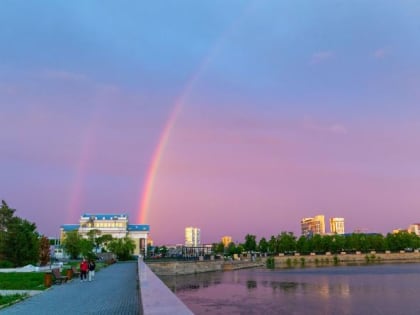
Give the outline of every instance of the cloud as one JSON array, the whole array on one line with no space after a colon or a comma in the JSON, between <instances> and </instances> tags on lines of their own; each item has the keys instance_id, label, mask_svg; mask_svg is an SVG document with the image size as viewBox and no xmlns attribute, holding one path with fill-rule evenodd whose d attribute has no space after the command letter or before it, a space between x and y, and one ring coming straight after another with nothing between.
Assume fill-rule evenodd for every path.
<instances>
[{"instance_id":1,"label":"cloud","mask_svg":"<svg viewBox=\"0 0 420 315\"><path fill-rule=\"evenodd\" d=\"M59 70L55 70L47 69L49 70L45 70L41 73L41 77L47 79L57 80L74 81L84 81L88 79L86 75L78 73L66 71Z\"/></svg>"},{"instance_id":2,"label":"cloud","mask_svg":"<svg viewBox=\"0 0 420 315\"><path fill-rule=\"evenodd\" d=\"M330 59L334 56L334 53L331 51L321 51L313 54L311 58L311 64L318 64Z\"/></svg>"},{"instance_id":3,"label":"cloud","mask_svg":"<svg viewBox=\"0 0 420 315\"><path fill-rule=\"evenodd\" d=\"M347 128L342 124L340 123L331 123L317 122L313 120L313 119L309 117L305 117L304 120L304 128L307 129L317 131L327 132L335 134L347 134L348 132Z\"/></svg>"},{"instance_id":4,"label":"cloud","mask_svg":"<svg viewBox=\"0 0 420 315\"><path fill-rule=\"evenodd\" d=\"M385 49L381 48L376 50L373 52L373 57L377 59L384 59L387 55L387 51Z\"/></svg>"}]
</instances>

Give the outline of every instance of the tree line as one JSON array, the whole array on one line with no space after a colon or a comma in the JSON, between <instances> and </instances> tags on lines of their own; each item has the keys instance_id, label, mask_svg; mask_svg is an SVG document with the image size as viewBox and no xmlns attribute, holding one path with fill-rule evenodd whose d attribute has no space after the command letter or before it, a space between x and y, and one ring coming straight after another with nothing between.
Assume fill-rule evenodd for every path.
<instances>
[{"instance_id":1,"label":"tree line","mask_svg":"<svg viewBox=\"0 0 420 315\"><path fill-rule=\"evenodd\" d=\"M111 235L107 234L102 235L100 230L96 229L92 229L87 234L87 238L82 237L77 230L67 232L63 241L62 246L65 251L72 259L76 259L81 256L85 257L89 259L94 258L99 251L104 252L111 252L115 254L119 260L128 260L132 257L135 247L134 241L128 237L120 238L113 238Z\"/></svg>"},{"instance_id":2,"label":"tree line","mask_svg":"<svg viewBox=\"0 0 420 315\"><path fill-rule=\"evenodd\" d=\"M38 263L41 265L46 265L50 260L50 246L48 238L39 234L35 223L30 222L15 215L16 209L10 208L6 202L2 199L0 210L0 267L7 268L23 266L30 264L37 265Z\"/></svg>"},{"instance_id":3,"label":"tree line","mask_svg":"<svg viewBox=\"0 0 420 315\"><path fill-rule=\"evenodd\" d=\"M277 254L281 253L286 254L297 252L301 254L319 253L320 254L330 252L334 254L342 252L346 252L350 253L358 251L365 253L372 251L376 251L381 252L386 251L397 252L403 250L412 250L420 248L420 237L413 233L403 231L398 233L389 233L385 236L381 234L371 233L373 234L356 233L341 235L337 234L331 235L324 235L300 236L299 238L291 232L282 232L276 236L271 236L268 240L263 237L258 241L255 235L247 234L245 237L244 243L236 244L232 242L225 247L222 242L213 244L213 251L218 254L231 255L246 252L258 252L272 254Z\"/></svg>"}]
</instances>

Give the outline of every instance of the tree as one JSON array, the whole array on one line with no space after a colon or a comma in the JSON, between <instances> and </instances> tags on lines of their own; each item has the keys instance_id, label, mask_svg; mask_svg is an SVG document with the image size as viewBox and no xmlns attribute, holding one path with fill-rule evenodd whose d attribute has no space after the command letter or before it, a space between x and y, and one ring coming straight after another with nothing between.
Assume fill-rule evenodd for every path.
<instances>
[{"instance_id":1,"label":"tree","mask_svg":"<svg viewBox=\"0 0 420 315\"><path fill-rule=\"evenodd\" d=\"M281 232L281 233L277 238L277 243L278 249L277 247L277 252L283 252L281 253L295 251L296 249L296 238L293 234L292 232Z\"/></svg>"},{"instance_id":2,"label":"tree","mask_svg":"<svg viewBox=\"0 0 420 315\"><path fill-rule=\"evenodd\" d=\"M268 244L267 240L263 237L262 237L259 242L258 246L258 250L263 253L267 253L268 249Z\"/></svg>"},{"instance_id":3,"label":"tree","mask_svg":"<svg viewBox=\"0 0 420 315\"><path fill-rule=\"evenodd\" d=\"M129 260L131 257L134 251L135 247L133 240L127 237L123 237L125 238L121 238L113 239L110 243L109 241L108 247L110 251L117 255L118 260Z\"/></svg>"},{"instance_id":4,"label":"tree","mask_svg":"<svg viewBox=\"0 0 420 315\"><path fill-rule=\"evenodd\" d=\"M0 211L0 260L4 260L6 259L5 254L5 249L6 243L5 245L7 234L7 229L10 222L14 215L15 209L11 209L3 199L1 204Z\"/></svg>"},{"instance_id":5,"label":"tree","mask_svg":"<svg viewBox=\"0 0 420 315\"><path fill-rule=\"evenodd\" d=\"M243 246L245 251L256 251L256 246L257 248L256 241L256 236L254 235L247 234L245 237L245 242Z\"/></svg>"},{"instance_id":6,"label":"tree","mask_svg":"<svg viewBox=\"0 0 420 315\"><path fill-rule=\"evenodd\" d=\"M70 231L65 234L65 237L62 243L62 245L65 251L69 254L72 259L77 259L79 255L81 252L81 241L80 243L81 238L77 230L73 231Z\"/></svg>"},{"instance_id":7,"label":"tree","mask_svg":"<svg viewBox=\"0 0 420 315\"><path fill-rule=\"evenodd\" d=\"M93 243L93 245L97 254L98 250L98 249L101 244L100 245L101 237L100 239L101 233L101 231L97 229L93 229L87 232L88 239Z\"/></svg>"},{"instance_id":8,"label":"tree","mask_svg":"<svg viewBox=\"0 0 420 315\"><path fill-rule=\"evenodd\" d=\"M50 243L48 238L44 236L42 236L40 240L40 265L43 266L47 265L50 261Z\"/></svg>"},{"instance_id":9,"label":"tree","mask_svg":"<svg viewBox=\"0 0 420 315\"><path fill-rule=\"evenodd\" d=\"M39 252L39 236L36 230L36 225L24 219L17 217L13 217L7 225L7 232L5 242L4 254L8 261L12 262L16 266L23 266L29 264L34 264L38 263L40 253Z\"/></svg>"}]
</instances>

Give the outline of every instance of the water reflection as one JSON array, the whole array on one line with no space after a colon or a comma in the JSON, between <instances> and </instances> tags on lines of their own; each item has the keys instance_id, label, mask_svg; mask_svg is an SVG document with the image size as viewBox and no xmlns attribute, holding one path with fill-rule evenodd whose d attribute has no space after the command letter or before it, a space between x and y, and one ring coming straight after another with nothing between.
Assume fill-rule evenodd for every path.
<instances>
[{"instance_id":1,"label":"water reflection","mask_svg":"<svg viewBox=\"0 0 420 315\"><path fill-rule=\"evenodd\" d=\"M162 279L191 309L196 314L308 314L308 310L313 314L420 314L420 300L417 295L420 278L420 264L410 265L386 265L366 267L342 267L314 269L275 270L255 269L201 274L188 276L162 277ZM400 308L404 305L404 311Z\"/></svg>"}]
</instances>

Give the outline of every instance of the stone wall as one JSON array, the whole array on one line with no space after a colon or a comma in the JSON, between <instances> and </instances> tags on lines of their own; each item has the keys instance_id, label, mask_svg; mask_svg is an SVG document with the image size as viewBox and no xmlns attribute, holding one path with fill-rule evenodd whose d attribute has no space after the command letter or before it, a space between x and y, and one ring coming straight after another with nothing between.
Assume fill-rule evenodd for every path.
<instances>
[{"instance_id":1,"label":"stone wall","mask_svg":"<svg viewBox=\"0 0 420 315\"><path fill-rule=\"evenodd\" d=\"M361 253L359 252L355 254L349 254L343 253L335 255L331 254L321 255L299 255L297 254L293 256L275 256L275 268L288 268L293 267L334 265L341 264L346 264L350 265L355 264L378 263L395 263L416 262L420 262L420 253L416 252L410 253L400 252L402 253L378 253L374 252L366 253Z\"/></svg>"},{"instance_id":2,"label":"stone wall","mask_svg":"<svg viewBox=\"0 0 420 315\"><path fill-rule=\"evenodd\" d=\"M265 266L265 263L261 261L256 262L252 261L235 261L211 260L209 261L184 261L156 262L149 262L147 263L150 268L155 274L164 276L171 275L182 275L200 273L214 271L224 271L256 267L261 266Z\"/></svg>"}]
</instances>

